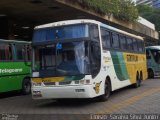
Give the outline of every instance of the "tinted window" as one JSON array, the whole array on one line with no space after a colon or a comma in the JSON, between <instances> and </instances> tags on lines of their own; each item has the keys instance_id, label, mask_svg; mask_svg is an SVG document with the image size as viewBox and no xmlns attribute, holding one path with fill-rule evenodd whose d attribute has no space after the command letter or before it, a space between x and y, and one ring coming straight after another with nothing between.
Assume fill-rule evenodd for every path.
<instances>
[{"instance_id":1,"label":"tinted window","mask_svg":"<svg viewBox=\"0 0 160 120\"><path fill-rule=\"evenodd\" d=\"M137 40L135 39L133 39L133 47L134 51L138 51L138 47Z\"/></svg>"},{"instance_id":2,"label":"tinted window","mask_svg":"<svg viewBox=\"0 0 160 120\"><path fill-rule=\"evenodd\" d=\"M109 44L111 44L110 41L110 32L102 28L101 29L101 35L103 48L105 51L108 47L109 49L111 45Z\"/></svg>"},{"instance_id":3,"label":"tinted window","mask_svg":"<svg viewBox=\"0 0 160 120\"><path fill-rule=\"evenodd\" d=\"M29 60L30 62L31 58L31 54L32 50L31 52L31 46L27 45L26 46L25 50L26 56L26 60Z\"/></svg>"},{"instance_id":4,"label":"tinted window","mask_svg":"<svg viewBox=\"0 0 160 120\"><path fill-rule=\"evenodd\" d=\"M155 50L153 49L152 48L151 53L156 63L160 64L160 50L156 50L155 48Z\"/></svg>"},{"instance_id":5,"label":"tinted window","mask_svg":"<svg viewBox=\"0 0 160 120\"><path fill-rule=\"evenodd\" d=\"M94 78L98 73L100 69L101 61L101 57L100 44L97 42L91 42L90 48L90 52L91 56L90 55L91 59L90 57L91 61L91 68L92 66L91 70L92 76Z\"/></svg>"},{"instance_id":6,"label":"tinted window","mask_svg":"<svg viewBox=\"0 0 160 120\"><path fill-rule=\"evenodd\" d=\"M6 61L11 60L12 60L12 49L11 45L7 44L1 44L0 47L0 60L8 60Z\"/></svg>"},{"instance_id":7,"label":"tinted window","mask_svg":"<svg viewBox=\"0 0 160 120\"><path fill-rule=\"evenodd\" d=\"M119 37L120 41L120 45L123 50L126 50L127 48L127 44L126 37L121 35Z\"/></svg>"},{"instance_id":8,"label":"tinted window","mask_svg":"<svg viewBox=\"0 0 160 120\"><path fill-rule=\"evenodd\" d=\"M19 45L14 46L16 47L16 52L17 60L25 60L25 46Z\"/></svg>"},{"instance_id":9,"label":"tinted window","mask_svg":"<svg viewBox=\"0 0 160 120\"><path fill-rule=\"evenodd\" d=\"M47 28L39 29L35 30L33 37L33 42L40 42L51 41L59 39L73 39L80 38L89 37L88 30L88 25L84 24L79 24L75 25L71 25L59 27L55 27Z\"/></svg>"},{"instance_id":10,"label":"tinted window","mask_svg":"<svg viewBox=\"0 0 160 120\"><path fill-rule=\"evenodd\" d=\"M114 33L112 33L112 47L115 48L119 48L120 47L119 44L119 39L118 34Z\"/></svg>"},{"instance_id":11,"label":"tinted window","mask_svg":"<svg viewBox=\"0 0 160 120\"><path fill-rule=\"evenodd\" d=\"M140 52L144 52L144 42L140 40L138 42L138 49Z\"/></svg>"},{"instance_id":12,"label":"tinted window","mask_svg":"<svg viewBox=\"0 0 160 120\"><path fill-rule=\"evenodd\" d=\"M133 43L132 39L128 37L127 40L128 51L129 50L133 50Z\"/></svg>"},{"instance_id":13,"label":"tinted window","mask_svg":"<svg viewBox=\"0 0 160 120\"><path fill-rule=\"evenodd\" d=\"M90 25L90 30L91 40L98 41L99 43L99 37L98 26L96 25Z\"/></svg>"}]
</instances>

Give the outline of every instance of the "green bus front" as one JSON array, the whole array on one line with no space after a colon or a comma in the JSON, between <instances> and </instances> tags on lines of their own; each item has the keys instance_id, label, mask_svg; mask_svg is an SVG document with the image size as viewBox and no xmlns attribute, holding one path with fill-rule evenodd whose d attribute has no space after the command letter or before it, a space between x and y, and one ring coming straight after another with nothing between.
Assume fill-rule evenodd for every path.
<instances>
[{"instance_id":1,"label":"green bus front","mask_svg":"<svg viewBox=\"0 0 160 120\"><path fill-rule=\"evenodd\" d=\"M23 90L21 91L25 94L29 94L30 92L31 85L30 82L31 72L30 49L30 43L28 42L22 42L6 40L0 40L0 93L12 91L17 90Z\"/></svg>"}]
</instances>

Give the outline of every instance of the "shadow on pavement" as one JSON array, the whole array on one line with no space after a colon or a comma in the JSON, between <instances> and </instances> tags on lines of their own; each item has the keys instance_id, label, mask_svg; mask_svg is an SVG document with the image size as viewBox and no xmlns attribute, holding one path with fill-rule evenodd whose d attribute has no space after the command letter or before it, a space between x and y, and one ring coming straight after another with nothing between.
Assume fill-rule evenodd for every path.
<instances>
[{"instance_id":1,"label":"shadow on pavement","mask_svg":"<svg viewBox=\"0 0 160 120\"><path fill-rule=\"evenodd\" d=\"M10 92L0 93L0 99L2 99L16 96L21 96L22 94L18 91L12 91L14 92Z\"/></svg>"}]
</instances>

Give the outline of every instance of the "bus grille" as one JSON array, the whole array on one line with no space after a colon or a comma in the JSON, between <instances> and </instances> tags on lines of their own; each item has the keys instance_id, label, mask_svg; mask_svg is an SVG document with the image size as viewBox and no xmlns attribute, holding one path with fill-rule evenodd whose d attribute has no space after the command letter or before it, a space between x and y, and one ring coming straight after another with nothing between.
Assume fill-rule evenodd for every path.
<instances>
[{"instance_id":1,"label":"bus grille","mask_svg":"<svg viewBox=\"0 0 160 120\"><path fill-rule=\"evenodd\" d=\"M55 82L44 82L44 85L55 85Z\"/></svg>"},{"instance_id":2,"label":"bus grille","mask_svg":"<svg viewBox=\"0 0 160 120\"><path fill-rule=\"evenodd\" d=\"M71 81L62 81L64 82L59 82L59 85L67 85L71 84Z\"/></svg>"}]
</instances>

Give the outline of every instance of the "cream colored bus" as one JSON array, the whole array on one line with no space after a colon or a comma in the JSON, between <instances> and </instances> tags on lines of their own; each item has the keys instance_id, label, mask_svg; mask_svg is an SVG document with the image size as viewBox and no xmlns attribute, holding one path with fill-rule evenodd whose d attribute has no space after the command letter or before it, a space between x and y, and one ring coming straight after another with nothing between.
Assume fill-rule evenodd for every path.
<instances>
[{"instance_id":1,"label":"cream colored bus","mask_svg":"<svg viewBox=\"0 0 160 120\"><path fill-rule=\"evenodd\" d=\"M74 98L93 98L97 97L103 101L107 100L110 95L110 92L130 85L134 85L135 87L139 87L141 85L141 81L146 79L147 75L146 58L143 38L118 29L94 20L81 20L73 20L57 22L38 26L35 28L33 40L33 62L32 85L32 95L33 99L51 99Z\"/></svg>"}]
</instances>

